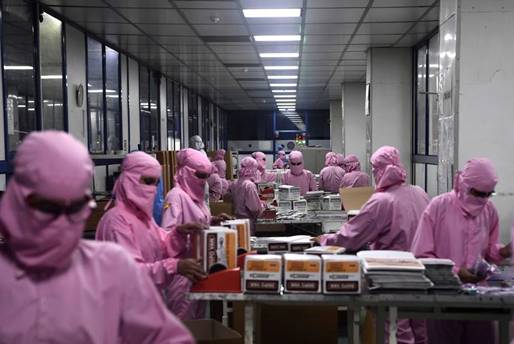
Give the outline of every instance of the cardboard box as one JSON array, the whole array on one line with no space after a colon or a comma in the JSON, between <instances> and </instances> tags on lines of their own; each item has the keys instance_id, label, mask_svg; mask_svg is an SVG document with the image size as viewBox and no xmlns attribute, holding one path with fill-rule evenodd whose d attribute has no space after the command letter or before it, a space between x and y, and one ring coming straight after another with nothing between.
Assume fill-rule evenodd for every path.
<instances>
[{"instance_id":1,"label":"cardboard box","mask_svg":"<svg viewBox=\"0 0 514 344\"><path fill-rule=\"evenodd\" d=\"M290 253L288 254L284 254L284 291L290 293L321 293L321 275L322 271L321 264L322 266L321 258L318 256L305 254L296 254Z\"/></svg>"},{"instance_id":2,"label":"cardboard box","mask_svg":"<svg viewBox=\"0 0 514 344\"><path fill-rule=\"evenodd\" d=\"M374 188L370 187L360 187L356 188L340 188L340 194L342 202L344 208L347 212L353 210L359 210L367 202L374 192Z\"/></svg>"},{"instance_id":3,"label":"cardboard box","mask_svg":"<svg viewBox=\"0 0 514 344\"><path fill-rule=\"evenodd\" d=\"M304 199L300 199L302 200L294 201L293 202L293 210L294 210L301 213L306 213L307 211L307 201Z\"/></svg>"},{"instance_id":4,"label":"cardboard box","mask_svg":"<svg viewBox=\"0 0 514 344\"><path fill-rule=\"evenodd\" d=\"M310 237L306 237L308 238L301 238L294 240L289 243L289 252L294 253L302 253L306 250L312 247L314 243L313 242Z\"/></svg>"},{"instance_id":5,"label":"cardboard box","mask_svg":"<svg viewBox=\"0 0 514 344\"><path fill-rule=\"evenodd\" d=\"M358 257L350 255L322 255L323 267L323 293L328 294L357 294L361 292L361 263Z\"/></svg>"},{"instance_id":6,"label":"cardboard box","mask_svg":"<svg viewBox=\"0 0 514 344\"><path fill-rule=\"evenodd\" d=\"M210 273L226 269L237 268L237 231L223 227L210 227L210 228L192 236L193 238L193 257L201 261L203 267L206 272Z\"/></svg>"},{"instance_id":7,"label":"cardboard box","mask_svg":"<svg viewBox=\"0 0 514 344\"><path fill-rule=\"evenodd\" d=\"M265 201L270 202L275 198L275 193L276 183L257 183L257 187L260 198Z\"/></svg>"},{"instance_id":8,"label":"cardboard box","mask_svg":"<svg viewBox=\"0 0 514 344\"><path fill-rule=\"evenodd\" d=\"M244 293L280 293L282 277L282 257L279 255L247 255L245 260L244 279Z\"/></svg>"},{"instance_id":9,"label":"cardboard box","mask_svg":"<svg viewBox=\"0 0 514 344\"><path fill-rule=\"evenodd\" d=\"M330 195L322 197L322 210L327 210L332 211L341 210L341 196L337 195Z\"/></svg>"},{"instance_id":10,"label":"cardboard box","mask_svg":"<svg viewBox=\"0 0 514 344\"><path fill-rule=\"evenodd\" d=\"M300 194L300 190L298 187L287 185L282 185L278 188L279 192L278 199L282 201L294 201L299 200L301 196Z\"/></svg>"},{"instance_id":11,"label":"cardboard box","mask_svg":"<svg viewBox=\"0 0 514 344\"><path fill-rule=\"evenodd\" d=\"M293 208L293 202L291 201L284 201L280 200L277 202L278 206L278 212L288 212L292 210Z\"/></svg>"},{"instance_id":12,"label":"cardboard box","mask_svg":"<svg viewBox=\"0 0 514 344\"><path fill-rule=\"evenodd\" d=\"M248 253L250 250L250 219L236 219L238 220L233 220L222 222L220 225L237 231L238 244L238 248L245 249Z\"/></svg>"},{"instance_id":13,"label":"cardboard box","mask_svg":"<svg viewBox=\"0 0 514 344\"><path fill-rule=\"evenodd\" d=\"M225 213L229 215L233 215L233 209L232 202L210 202L209 207L210 205L211 216L216 216L222 213Z\"/></svg>"},{"instance_id":14,"label":"cardboard box","mask_svg":"<svg viewBox=\"0 0 514 344\"><path fill-rule=\"evenodd\" d=\"M321 198L310 198L312 199L307 199L307 210L310 211L317 211L321 210Z\"/></svg>"},{"instance_id":15,"label":"cardboard box","mask_svg":"<svg viewBox=\"0 0 514 344\"><path fill-rule=\"evenodd\" d=\"M199 320L191 320L183 321L184 324L189 330L193 336L197 344L243 344L243 337L236 331L231 329L212 319L203 319Z\"/></svg>"}]
</instances>

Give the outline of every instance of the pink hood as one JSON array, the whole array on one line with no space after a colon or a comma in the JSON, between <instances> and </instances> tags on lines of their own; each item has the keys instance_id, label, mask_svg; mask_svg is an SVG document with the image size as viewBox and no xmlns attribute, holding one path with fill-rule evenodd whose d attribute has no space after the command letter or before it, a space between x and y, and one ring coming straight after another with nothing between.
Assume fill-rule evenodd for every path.
<instances>
[{"instance_id":1,"label":"pink hood","mask_svg":"<svg viewBox=\"0 0 514 344\"><path fill-rule=\"evenodd\" d=\"M353 154L349 154L343 161L343 167L347 173L355 171L360 171L361 169L360 163L357 156Z\"/></svg>"},{"instance_id":2,"label":"pink hood","mask_svg":"<svg viewBox=\"0 0 514 344\"><path fill-rule=\"evenodd\" d=\"M400 160L400 153L397 148L389 146L383 146L374 153L371 158L371 162L373 169L373 175L375 179L376 187L376 191L383 191L392 186L402 184L406 181L406 171Z\"/></svg>"},{"instance_id":3,"label":"pink hood","mask_svg":"<svg viewBox=\"0 0 514 344\"><path fill-rule=\"evenodd\" d=\"M482 198L474 196L469 193L472 188L481 192L493 192L498 181L498 179L494 167L489 159L485 158L475 158L467 162L462 171L457 172L454 182L454 189L457 196L458 202L462 210L473 217L478 216L487 204L489 200L488 198Z\"/></svg>"},{"instance_id":4,"label":"pink hood","mask_svg":"<svg viewBox=\"0 0 514 344\"><path fill-rule=\"evenodd\" d=\"M147 177L160 178L161 174L161 167L158 161L151 156L141 151L137 151L127 155L123 161L121 168L121 173L115 184L114 191L115 200L116 204L122 204L127 208L136 213L144 215L148 221L152 218L153 204L157 190L156 185L146 185L141 183L141 177Z\"/></svg>"},{"instance_id":5,"label":"pink hood","mask_svg":"<svg viewBox=\"0 0 514 344\"><path fill-rule=\"evenodd\" d=\"M337 166L338 164L337 154L333 152L328 152L325 157L325 167L330 166Z\"/></svg>"},{"instance_id":6,"label":"pink hood","mask_svg":"<svg viewBox=\"0 0 514 344\"><path fill-rule=\"evenodd\" d=\"M212 163L209 160L203 153L190 148L181 150L177 154L178 171L175 177L175 182L192 198L195 203L204 204L205 186L207 182L207 179L198 178L195 173L198 172L210 175L213 171Z\"/></svg>"},{"instance_id":7,"label":"pink hood","mask_svg":"<svg viewBox=\"0 0 514 344\"><path fill-rule=\"evenodd\" d=\"M217 150L214 156L213 161L224 160L225 158L226 151L224 149L221 149Z\"/></svg>"},{"instance_id":8,"label":"pink hood","mask_svg":"<svg viewBox=\"0 0 514 344\"><path fill-rule=\"evenodd\" d=\"M345 159L343 154L337 153L336 152L337 165L343 168L344 170L344 159Z\"/></svg>"},{"instance_id":9,"label":"pink hood","mask_svg":"<svg viewBox=\"0 0 514 344\"><path fill-rule=\"evenodd\" d=\"M304 169L304 166L303 155L301 152L297 151L292 151L289 156L289 158L291 174L298 176L302 174ZM292 164L297 164L300 163L299 165L294 165Z\"/></svg>"},{"instance_id":10,"label":"pink hood","mask_svg":"<svg viewBox=\"0 0 514 344\"><path fill-rule=\"evenodd\" d=\"M254 152L252 155L252 156L257 162L259 166L258 167L258 168L260 172L264 172L266 168L266 156L264 153L260 152Z\"/></svg>"},{"instance_id":11,"label":"pink hood","mask_svg":"<svg viewBox=\"0 0 514 344\"><path fill-rule=\"evenodd\" d=\"M14 162L14 174L0 203L0 230L6 237L9 248L16 260L25 268L34 270L63 268L68 265L72 254L79 242L87 219L91 211L87 205L75 214L54 216L29 207L26 202L27 196L33 194L45 199L54 200L68 205L73 201L79 200L90 194L90 184L93 173L93 165L86 148L78 141L64 132L52 131L30 133L18 148Z\"/></svg>"},{"instance_id":12,"label":"pink hood","mask_svg":"<svg viewBox=\"0 0 514 344\"><path fill-rule=\"evenodd\" d=\"M257 181L259 177L258 174L258 166L259 166L257 162L254 158L250 157L246 157L244 158L243 158L240 165L239 178L242 179L249 179L253 181Z\"/></svg>"}]
</instances>

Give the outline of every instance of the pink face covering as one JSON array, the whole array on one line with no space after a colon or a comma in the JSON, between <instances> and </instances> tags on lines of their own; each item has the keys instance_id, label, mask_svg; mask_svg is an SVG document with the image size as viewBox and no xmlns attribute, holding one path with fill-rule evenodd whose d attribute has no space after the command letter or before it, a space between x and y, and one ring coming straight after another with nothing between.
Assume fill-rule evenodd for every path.
<instances>
[{"instance_id":1,"label":"pink face covering","mask_svg":"<svg viewBox=\"0 0 514 344\"><path fill-rule=\"evenodd\" d=\"M279 158L283 161L286 161L286 153L284 151L280 151L277 153L278 157Z\"/></svg>"},{"instance_id":2,"label":"pink face covering","mask_svg":"<svg viewBox=\"0 0 514 344\"><path fill-rule=\"evenodd\" d=\"M404 183L406 179L406 171L401 163L399 150L393 147L387 146L383 146L376 151L371 157L372 171L376 185L376 191L383 191L392 186Z\"/></svg>"},{"instance_id":3,"label":"pink face covering","mask_svg":"<svg viewBox=\"0 0 514 344\"><path fill-rule=\"evenodd\" d=\"M37 271L60 269L68 266L72 254L78 244L91 209L85 204L79 211L72 214L53 215L34 209L27 204L27 197L32 194L44 199L52 200L66 205L90 195L89 185L93 174L93 165L86 148L78 141L64 132L46 131L30 133L18 148L14 163L14 174L0 203L0 230L7 239L7 244L15 259L24 269Z\"/></svg>"},{"instance_id":4,"label":"pink face covering","mask_svg":"<svg viewBox=\"0 0 514 344\"><path fill-rule=\"evenodd\" d=\"M240 179L249 179L255 182L259 179L258 172L258 164L256 160L254 158L250 157L246 157L242 159L240 166L239 175Z\"/></svg>"},{"instance_id":5,"label":"pink face covering","mask_svg":"<svg viewBox=\"0 0 514 344\"><path fill-rule=\"evenodd\" d=\"M290 154L289 158L290 162L290 166L291 174L297 176L302 174L304 169L303 155L301 152L297 151L292 151ZM299 165L295 165L293 164L298 164L299 162Z\"/></svg>"},{"instance_id":6,"label":"pink face covering","mask_svg":"<svg viewBox=\"0 0 514 344\"><path fill-rule=\"evenodd\" d=\"M483 158L477 158L467 162L462 172L457 172L455 179L454 188L457 195L458 202L461 209L471 216L476 217L483 211L489 200L488 198L477 197L469 193L472 188L481 192L493 192L498 180L495 170L490 160Z\"/></svg>"},{"instance_id":7,"label":"pink face covering","mask_svg":"<svg viewBox=\"0 0 514 344\"><path fill-rule=\"evenodd\" d=\"M161 167L157 160L151 156L143 152L133 152L126 156L122 164L122 172L115 184L114 192L116 203L121 203L135 212L145 215L147 220L152 219L152 215L153 205L157 191L156 185L147 185L141 182L141 177L150 177L158 180L161 175Z\"/></svg>"},{"instance_id":8,"label":"pink face covering","mask_svg":"<svg viewBox=\"0 0 514 344\"><path fill-rule=\"evenodd\" d=\"M264 153L260 152L254 152L252 155L252 156L257 162L259 171L264 172L266 168L266 157Z\"/></svg>"},{"instance_id":9,"label":"pink face covering","mask_svg":"<svg viewBox=\"0 0 514 344\"><path fill-rule=\"evenodd\" d=\"M328 152L325 157L325 166L337 166L338 164L337 154L333 152Z\"/></svg>"},{"instance_id":10,"label":"pink face covering","mask_svg":"<svg viewBox=\"0 0 514 344\"><path fill-rule=\"evenodd\" d=\"M176 183L192 198L195 203L204 204L205 186L207 182L207 178L203 179L196 176L197 172L204 174L208 177L213 172L212 164L206 156L200 152L189 148L188 149L184 149L177 153L178 169L175 179Z\"/></svg>"}]
</instances>

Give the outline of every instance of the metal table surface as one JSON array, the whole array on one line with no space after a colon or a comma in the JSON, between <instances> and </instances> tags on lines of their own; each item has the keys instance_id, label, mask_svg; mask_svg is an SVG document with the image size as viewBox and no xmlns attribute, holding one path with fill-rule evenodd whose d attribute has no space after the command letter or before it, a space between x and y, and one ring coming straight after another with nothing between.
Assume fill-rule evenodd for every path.
<instances>
[{"instance_id":1,"label":"metal table surface","mask_svg":"<svg viewBox=\"0 0 514 344\"><path fill-rule=\"evenodd\" d=\"M259 304L282 304L286 303L290 305L330 305L347 307L348 315L349 343L359 343L360 310L363 306L375 310L377 320L376 333L377 343L384 343L386 320L389 320L389 343L396 343L396 319L401 318L475 320L499 320L500 336L500 344L506 344L510 342L510 322L514 306L514 294L504 294L500 295L488 294L467 295L463 294L372 294L350 295L298 294L254 294L232 293L189 293L189 299L224 302L224 311L227 310L227 302L236 301L245 302L245 344L254 343L254 313Z\"/></svg>"}]
</instances>

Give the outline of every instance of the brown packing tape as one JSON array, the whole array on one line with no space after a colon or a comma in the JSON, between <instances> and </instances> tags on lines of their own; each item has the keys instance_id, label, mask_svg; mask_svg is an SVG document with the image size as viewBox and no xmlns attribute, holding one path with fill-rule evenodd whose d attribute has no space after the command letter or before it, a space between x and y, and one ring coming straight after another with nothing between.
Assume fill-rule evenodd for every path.
<instances>
[{"instance_id":1,"label":"brown packing tape","mask_svg":"<svg viewBox=\"0 0 514 344\"><path fill-rule=\"evenodd\" d=\"M361 187L357 188L340 188L340 194L345 211L355 210L359 210L367 202L374 192L374 188L370 187Z\"/></svg>"}]
</instances>

